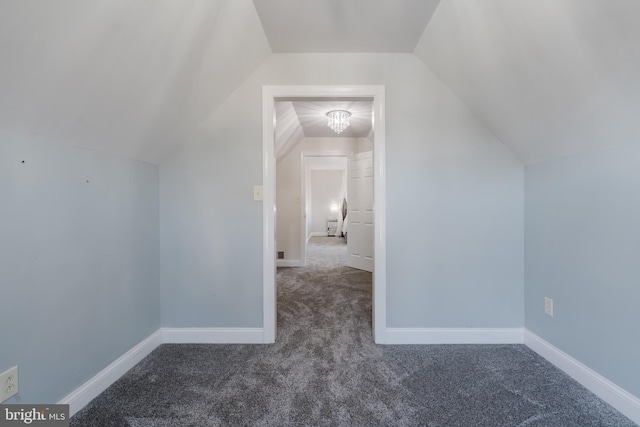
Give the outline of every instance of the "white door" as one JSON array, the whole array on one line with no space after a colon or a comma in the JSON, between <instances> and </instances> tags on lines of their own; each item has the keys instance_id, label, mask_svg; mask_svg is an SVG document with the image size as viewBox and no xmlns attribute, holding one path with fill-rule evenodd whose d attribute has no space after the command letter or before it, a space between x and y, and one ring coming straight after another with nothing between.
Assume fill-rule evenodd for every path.
<instances>
[{"instance_id":1,"label":"white door","mask_svg":"<svg viewBox=\"0 0 640 427\"><path fill-rule=\"evenodd\" d=\"M374 235L373 218L373 153L369 151L350 156L347 171L347 193L348 197L347 202L348 209L347 218L347 233L348 258L347 265L351 267L372 272L373 268L373 239Z\"/></svg>"}]
</instances>

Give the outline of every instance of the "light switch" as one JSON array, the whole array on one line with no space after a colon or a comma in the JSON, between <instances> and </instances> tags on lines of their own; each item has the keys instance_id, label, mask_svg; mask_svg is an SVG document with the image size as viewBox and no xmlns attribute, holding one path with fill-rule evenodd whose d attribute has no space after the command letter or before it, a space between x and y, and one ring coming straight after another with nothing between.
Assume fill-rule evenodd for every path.
<instances>
[{"instance_id":1,"label":"light switch","mask_svg":"<svg viewBox=\"0 0 640 427\"><path fill-rule=\"evenodd\" d=\"M254 201L259 201L263 200L263 187L261 186L254 186Z\"/></svg>"}]
</instances>

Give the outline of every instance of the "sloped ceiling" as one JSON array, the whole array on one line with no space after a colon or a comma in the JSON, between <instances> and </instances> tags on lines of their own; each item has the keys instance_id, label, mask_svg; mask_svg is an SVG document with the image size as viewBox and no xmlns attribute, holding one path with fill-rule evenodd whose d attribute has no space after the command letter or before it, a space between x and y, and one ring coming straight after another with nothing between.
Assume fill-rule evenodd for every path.
<instances>
[{"instance_id":1,"label":"sloped ceiling","mask_svg":"<svg viewBox=\"0 0 640 427\"><path fill-rule=\"evenodd\" d=\"M0 128L154 162L179 141L182 134L195 126L216 107L271 53L251 0L120 0L98 1L71 0L39 1L1 0L0 8Z\"/></svg>"},{"instance_id":2,"label":"sloped ceiling","mask_svg":"<svg viewBox=\"0 0 640 427\"><path fill-rule=\"evenodd\" d=\"M441 0L253 0L273 53L348 52L412 52L437 6Z\"/></svg>"},{"instance_id":3,"label":"sloped ceiling","mask_svg":"<svg viewBox=\"0 0 640 427\"><path fill-rule=\"evenodd\" d=\"M413 52L451 88L523 162L529 163L640 140L640 2L636 0L393 0L321 0L121 0L99 1L69 0L34 1L0 0L0 128L157 163L198 125L273 52L368 51Z\"/></svg>"},{"instance_id":4,"label":"sloped ceiling","mask_svg":"<svg viewBox=\"0 0 640 427\"><path fill-rule=\"evenodd\" d=\"M276 121L274 150L277 162L281 160L298 144L305 138L303 130L295 110L292 102L287 101L276 102Z\"/></svg>"},{"instance_id":5,"label":"sloped ceiling","mask_svg":"<svg viewBox=\"0 0 640 427\"><path fill-rule=\"evenodd\" d=\"M630 142L640 143L640 2L636 0L495 0L489 1L443 0L430 22L415 52L493 131L507 145L527 164L558 157Z\"/></svg>"}]
</instances>

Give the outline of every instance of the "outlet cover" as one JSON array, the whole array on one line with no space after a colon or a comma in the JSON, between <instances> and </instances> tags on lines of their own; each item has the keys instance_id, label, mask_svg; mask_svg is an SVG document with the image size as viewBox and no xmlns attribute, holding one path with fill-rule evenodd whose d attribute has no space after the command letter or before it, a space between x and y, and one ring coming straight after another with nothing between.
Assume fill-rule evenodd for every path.
<instances>
[{"instance_id":1,"label":"outlet cover","mask_svg":"<svg viewBox=\"0 0 640 427\"><path fill-rule=\"evenodd\" d=\"M545 314L551 317L553 317L553 299L546 297L544 297L544 310Z\"/></svg>"},{"instance_id":2,"label":"outlet cover","mask_svg":"<svg viewBox=\"0 0 640 427\"><path fill-rule=\"evenodd\" d=\"M0 374L0 403L5 401L17 394L19 390L18 384L18 366L15 366Z\"/></svg>"}]
</instances>

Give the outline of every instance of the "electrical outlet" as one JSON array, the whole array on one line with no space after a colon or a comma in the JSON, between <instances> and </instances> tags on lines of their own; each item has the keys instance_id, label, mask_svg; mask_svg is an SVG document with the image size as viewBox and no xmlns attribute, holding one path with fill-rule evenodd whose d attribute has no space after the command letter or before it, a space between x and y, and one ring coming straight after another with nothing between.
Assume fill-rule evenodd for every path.
<instances>
[{"instance_id":1,"label":"electrical outlet","mask_svg":"<svg viewBox=\"0 0 640 427\"><path fill-rule=\"evenodd\" d=\"M545 314L551 317L553 317L553 299L546 297L544 297L544 310Z\"/></svg>"},{"instance_id":2,"label":"electrical outlet","mask_svg":"<svg viewBox=\"0 0 640 427\"><path fill-rule=\"evenodd\" d=\"M11 397L17 394L19 390L18 375L18 366L15 366L0 374L0 403L5 401Z\"/></svg>"}]
</instances>

